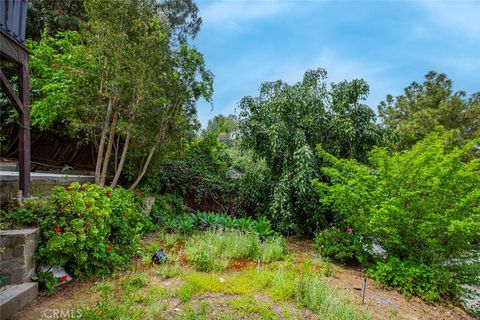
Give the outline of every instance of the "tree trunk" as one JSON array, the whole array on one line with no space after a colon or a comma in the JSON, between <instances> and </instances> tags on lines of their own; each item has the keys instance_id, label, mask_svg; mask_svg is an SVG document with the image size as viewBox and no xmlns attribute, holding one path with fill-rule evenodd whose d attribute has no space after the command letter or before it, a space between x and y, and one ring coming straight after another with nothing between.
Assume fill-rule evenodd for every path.
<instances>
[{"instance_id":1,"label":"tree trunk","mask_svg":"<svg viewBox=\"0 0 480 320\"><path fill-rule=\"evenodd\" d=\"M113 115L112 121L110 125L109 140L108 138L107 148L105 154L104 160L103 161L103 165L100 178L100 184L99 182L100 187L104 187L105 186L105 182L108 170L108 167L111 153L114 137L114 131L117 119L118 114L115 112Z\"/></svg>"},{"instance_id":2,"label":"tree trunk","mask_svg":"<svg viewBox=\"0 0 480 320\"><path fill-rule=\"evenodd\" d=\"M109 100L108 104L106 118L102 130L100 142L98 148L96 164L95 177L95 184L99 184L100 180L101 170L102 161L103 157L104 147L105 142L107 133L109 128L110 116L112 111L113 105L113 100L111 94Z\"/></svg>"},{"instance_id":3,"label":"tree trunk","mask_svg":"<svg viewBox=\"0 0 480 320\"><path fill-rule=\"evenodd\" d=\"M130 187L130 189L133 189L137 187L146 172L150 162L155 152L157 147L160 143L164 136L165 135L166 127L165 125L167 121L166 118L161 122L154 146L151 148L147 158L144 164L142 169L134 182ZM174 118L179 110L177 106L174 107L174 112L172 112L172 117Z\"/></svg>"},{"instance_id":4,"label":"tree trunk","mask_svg":"<svg viewBox=\"0 0 480 320\"><path fill-rule=\"evenodd\" d=\"M127 135L123 148L122 153L119 164L112 182L111 187L114 188L115 188L117 184L121 174L126 157L127 152L130 140L130 134L128 131Z\"/></svg>"},{"instance_id":5,"label":"tree trunk","mask_svg":"<svg viewBox=\"0 0 480 320\"><path fill-rule=\"evenodd\" d=\"M143 167L140 173L137 177L136 179L130 187L130 189L132 189L136 188L143 177L154 154L158 143L156 143L150 150L150 151Z\"/></svg>"},{"instance_id":6,"label":"tree trunk","mask_svg":"<svg viewBox=\"0 0 480 320\"><path fill-rule=\"evenodd\" d=\"M114 172L116 172L118 168L118 152L120 140L120 135L117 135L117 139L115 144L114 147Z\"/></svg>"},{"instance_id":7,"label":"tree trunk","mask_svg":"<svg viewBox=\"0 0 480 320\"><path fill-rule=\"evenodd\" d=\"M150 162L155 152L158 145L159 145L164 133L163 130L163 126L161 126L159 131L158 131L155 143L150 150L150 151L146 160L145 161L144 165L136 179L130 187L130 189L133 189L137 187L146 172Z\"/></svg>"}]
</instances>

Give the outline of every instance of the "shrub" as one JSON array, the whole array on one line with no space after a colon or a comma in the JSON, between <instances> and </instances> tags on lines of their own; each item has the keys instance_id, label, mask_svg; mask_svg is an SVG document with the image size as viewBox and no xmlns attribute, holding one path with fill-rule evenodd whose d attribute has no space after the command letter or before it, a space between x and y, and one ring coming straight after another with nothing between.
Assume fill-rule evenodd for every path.
<instances>
[{"instance_id":1,"label":"shrub","mask_svg":"<svg viewBox=\"0 0 480 320\"><path fill-rule=\"evenodd\" d=\"M337 261L355 263L357 262L364 263L368 260L368 254L359 236L354 233L352 228L347 228L343 231L336 228L332 228L321 231L316 234L315 239L314 249L320 256L333 259Z\"/></svg>"},{"instance_id":2,"label":"shrub","mask_svg":"<svg viewBox=\"0 0 480 320\"><path fill-rule=\"evenodd\" d=\"M182 214L186 211L186 206L185 206L181 197L171 194L161 195L155 196L155 200L154 204L152 208L151 215L152 219L157 223L160 224L164 223L167 218L177 215Z\"/></svg>"},{"instance_id":3,"label":"shrub","mask_svg":"<svg viewBox=\"0 0 480 320\"><path fill-rule=\"evenodd\" d=\"M40 289L46 290L48 294L52 294L54 290L56 285L60 283L60 280L56 277L54 276L52 272L37 272L32 278L32 280L38 282L40 286Z\"/></svg>"},{"instance_id":4,"label":"shrub","mask_svg":"<svg viewBox=\"0 0 480 320\"><path fill-rule=\"evenodd\" d=\"M59 265L76 275L83 274L87 275L109 273L116 267L124 266L129 260L132 255L138 252L142 235L153 226L148 218L139 210L139 202L132 191L119 188L113 190L107 187L101 188L95 184L84 184L74 183L65 188L58 186L53 188L51 196L40 200L36 202L28 201L25 208L14 211L11 216L11 221L21 221L28 224L35 223L41 228L41 238L36 254L40 264L49 265ZM29 221L24 221L24 210L30 211Z\"/></svg>"},{"instance_id":5,"label":"shrub","mask_svg":"<svg viewBox=\"0 0 480 320\"><path fill-rule=\"evenodd\" d=\"M386 286L397 287L403 293L408 296L416 295L425 300L433 302L438 301L442 296L449 295L454 295L460 293L460 287L458 282L452 274L442 266L433 267L433 266L411 261L402 261L397 258L391 258L384 262L378 262L375 267L369 270L369 275L373 277L376 281Z\"/></svg>"},{"instance_id":6,"label":"shrub","mask_svg":"<svg viewBox=\"0 0 480 320\"><path fill-rule=\"evenodd\" d=\"M456 281L480 282L480 278L467 276L473 273L474 264L466 264L471 255L480 251L480 160L478 149L478 139L459 147L451 144L455 131L431 134L408 151L389 153L386 149L376 148L369 155L370 166L359 164L352 160L340 160L329 154L319 146L318 151L320 158L331 166L323 168L323 173L329 179L329 183L314 181L322 205L334 214L337 226L350 225L364 243L376 243L384 249L388 258L398 258L407 270L415 270L416 266L411 261L422 262L421 269L431 268L436 271L428 273L430 278L421 280L419 290L399 288L403 291L418 294L425 299L430 299L430 291L434 300L436 293L441 295L457 293L455 284L448 290L440 284L444 274L437 272L442 265ZM326 255L341 258L353 256L360 261L355 243L348 241L346 237L331 237L333 241L325 241L329 238L322 235L317 240ZM385 262L381 261L378 268L385 268ZM394 281L381 280L387 284ZM387 261L386 265L394 264Z\"/></svg>"}]
</instances>

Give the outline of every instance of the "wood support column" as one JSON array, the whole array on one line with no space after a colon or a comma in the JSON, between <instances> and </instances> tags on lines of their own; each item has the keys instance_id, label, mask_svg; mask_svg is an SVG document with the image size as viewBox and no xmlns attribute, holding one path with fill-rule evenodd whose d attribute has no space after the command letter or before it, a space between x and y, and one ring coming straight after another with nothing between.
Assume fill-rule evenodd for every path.
<instances>
[{"instance_id":1,"label":"wood support column","mask_svg":"<svg viewBox=\"0 0 480 320\"><path fill-rule=\"evenodd\" d=\"M30 88L28 70L28 65L25 63L20 65L19 70L20 77L19 78L19 97L23 106L22 111L19 115L19 128L18 132L19 138L19 188L23 193L24 197L30 197L30 183L31 161L31 151L30 147L31 139L30 114Z\"/></svg>"},{"instance_id":2,"label":"wood support column","mask_svg":"<svg viewBox=\"0 0 480 320\"><path fill-rule=\"evenodd\" d=\"M18 185L19 189L23 191L23 197L30 197L30 171L31 167L30 160L30 130L31 132L30 123L30 84L28 74L28 65L26 63L20 65L18 93L20 100L23 105L23 112L19 114L18 133L18 153L19 175Z\"/></svg>"}]
</instances>

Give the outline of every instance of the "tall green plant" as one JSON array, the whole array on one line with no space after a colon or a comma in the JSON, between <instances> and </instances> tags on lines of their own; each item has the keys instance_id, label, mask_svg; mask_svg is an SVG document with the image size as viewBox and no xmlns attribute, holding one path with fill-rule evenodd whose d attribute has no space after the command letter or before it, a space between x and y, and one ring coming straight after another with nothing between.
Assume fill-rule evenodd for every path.
<instances>
[{"instance_id":1,"label":"tall green plant","mask_svg":"<svg viewBox=\"0 0 480 320\"><path fill-rule=\"evenodd\" d=\"M315 193L310 183L312 179L318 176L321 164L315 156L314 148L319 142L330 152L338 156L365 160L367 151L381 140L383 132L375 122L375 114L363 103L368 93L368 85L362 80L345 81L328 86L326 70L307 70L302 81L292 85L279 81L261 84L259 97L244 97L240 103L241 111L239 126L239 134L244 148L253 150L258 157L265 159L269 172L268 188L269 212L279 228L285 232L311 233L316 229L325 225L326 220L318 205Z\"/></svg>"},{"instance_id":2,"label":"tall green plant","mask_svg":"<svg viewBox=\"0 0 480 320\"><path fill-rule=\"evenodd\" d=\"M373 242L384 248L389 258L395 257L408 262L404 265L420 263L436 268L452 270L450 276L458 281L478 281L478 273L476 278L470 276L479 270L473 264L480 251L480 160L478 148L479 138L459 147L451 146L455 133L451 131L446 133L432 133L409 150L390 154L386 149L376 148L369 154L370 166L360 164L353 160L341 160L331 155L319 145L318 152L322 160L331 165L321 170L330 182L313 181L322 205L330 209L335 216L336 225L343 229L350 228L349 232L362 238L363 243ZM460 263L467 267L459 268Z\"/></svg>"}]
</instances>

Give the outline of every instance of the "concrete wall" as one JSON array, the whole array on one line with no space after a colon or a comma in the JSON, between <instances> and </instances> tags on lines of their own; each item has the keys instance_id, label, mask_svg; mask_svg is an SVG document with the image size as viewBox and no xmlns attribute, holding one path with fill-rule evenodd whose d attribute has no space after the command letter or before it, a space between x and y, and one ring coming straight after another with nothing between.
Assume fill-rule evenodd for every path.
<instances>
[{"instance_id":1,"label":"concrete wall","mask_svg":"<svg viewBox=\"0 0 480 320\"><path fill-rule=\"evenodd\" d=\"M35 271L35 263L34 256L37 245L39 239L40 233L38 228L33 228L29 229L9 230L0 230L0 274L7 284L19 284L30 281L31 278Z\"/></svg>"},{"instance_id":2,"label":"concrete wall","mask_svg":"<svg viewBox=\"0 0 480 320\"><path fill-rule=\"evenodd\" d=\"M47 173L31 172L31 192L32 196L44 196L50 194L52 187L59 185L68 185L74 182L78 182L82 183L87 182L94 182L95 176L62 174ZM0 201L17 195L18 187L18 173L14 172L0 171Z\"/></svg>"}]
</instances>

